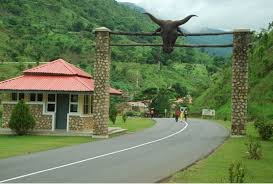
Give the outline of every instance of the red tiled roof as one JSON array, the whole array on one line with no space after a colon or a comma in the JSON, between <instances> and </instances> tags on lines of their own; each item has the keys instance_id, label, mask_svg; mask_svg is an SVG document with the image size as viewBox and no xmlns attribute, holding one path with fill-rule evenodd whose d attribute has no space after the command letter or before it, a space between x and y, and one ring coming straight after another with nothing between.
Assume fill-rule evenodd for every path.
<instances>
[{"instance_id":1,"label":"red tiled roof","mask_svg":"<svg viewBox=\"0 0 273 184\"><path fill-rule=\"evenodd\" d=\"M62 75L74 75L84 77L91 78L91 76L85 72L71 64L67 62L62 59L58 59L48 63L32 68L24 71L24 74L31 75L43 74Z\"/></svg>"},{"instance_id":2,"label":"red tiled roof","mask_svg":"<svg viewBox=\"0 0 273 184\"><path fill-rule=\"evenodd\" d=\"M24 71L24 75L14 78L0 82L0 90L7 90L14 91L12 90L25 91L57 91L80 92L90 92L94 91L94 81L91 76L81 70L63 60L59 59L58 60ZM110 91L111 94L116 94L120 95L121 91L111 88Z\"/></svg>"}]
</instances>

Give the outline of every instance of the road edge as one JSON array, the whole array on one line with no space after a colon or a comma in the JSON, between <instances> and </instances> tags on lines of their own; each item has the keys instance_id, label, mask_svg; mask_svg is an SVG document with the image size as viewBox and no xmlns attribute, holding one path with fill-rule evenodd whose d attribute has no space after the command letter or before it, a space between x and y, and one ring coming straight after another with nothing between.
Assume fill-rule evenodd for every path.
<instances>
[{"instance_id":1,"label":"road edge","mask_svg":"<svg viewBox=\"0 0 273 184\"><path fill-rule=\"evenodd\" d=\"M203 156L202 156L192 163L187 166L183 168L182 168L174 173L172 173L172 174L165 177L159 180L155 181L155 183L169 183L170 178L174 176L175 174L179 172L184 171L194 165L198 163L198 162L207 158L212 154L218 150L230 137L231 139L231 134L230 130L225 127L222 125L218 123L214 122L211 123L214 123L218 125L227 130L228 130L229 133L222 142L213 149L207 154Z\"/></svg>"}]
</instances>

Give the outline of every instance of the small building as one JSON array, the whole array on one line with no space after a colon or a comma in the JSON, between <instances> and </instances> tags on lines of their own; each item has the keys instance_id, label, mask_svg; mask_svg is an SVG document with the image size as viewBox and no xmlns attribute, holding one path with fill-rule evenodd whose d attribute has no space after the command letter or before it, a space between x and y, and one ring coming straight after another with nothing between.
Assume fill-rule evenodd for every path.
<instances>
[{"instance_id":1,"label":"small building","mask_svg":"<svg viewBox=\"0 0 273 184\"><path fill-rule=\"evenodd\" d=\"M130 101L132 102L128 102L129 108L130 106L130 111L134 111L143 112L147 111L148 109L147 105L141 101L135 101L137 102Z\"/></svg>"},{"instance_id":2,"label":"small building","mask_svg":"<svg viewBox=\"0 0 273 184\"><path fill-rule=\"evenodd\" d=\"M30 107L31 112L36 121L36 125L35 129L45 129L47 130L64 129L68 131L85 131L85 132L93 130L94 125L93 116L93 101L94 81L90 75L71 64L61 59L53 61L30 69L24 71L22 76L17 77L0 82L0 91L2 95L3 114L2 127L8 128L8 124L12 110L19 100L23 99ZM111 88L110 89L109 93L113 95L121 95L121 91Z\"/></svg>"}]
</instances>

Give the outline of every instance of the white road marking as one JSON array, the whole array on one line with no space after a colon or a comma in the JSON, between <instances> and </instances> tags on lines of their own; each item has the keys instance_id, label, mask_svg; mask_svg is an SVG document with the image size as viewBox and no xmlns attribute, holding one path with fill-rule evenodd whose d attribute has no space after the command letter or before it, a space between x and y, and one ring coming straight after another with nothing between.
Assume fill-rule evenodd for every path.
<instances>
[{"instance_id":1,"label":"white road marking","mask_svg":"<svg viewBox=\"0 0 273 184\"><path fill-rule=\"evenodd\" d=\"M42 173L49 171L55 170L57 169L66 167L74 165L88 161L93 160L111 155L112 155L130 150L145 146L151 144L167 139L176 135L182 132L187 128L188 124L188 123L184 121L185 125L182 129L177 132L174 133L159 139L158 139L148 142L138 145L134 146L124 149L108 153L85 159L78 161L77 161L70 163L58 166L47 169L42 170L27 174L11 178L0 181L0 183L2 183L18 179L34 175Z\"/></svg>"}]
</instances>

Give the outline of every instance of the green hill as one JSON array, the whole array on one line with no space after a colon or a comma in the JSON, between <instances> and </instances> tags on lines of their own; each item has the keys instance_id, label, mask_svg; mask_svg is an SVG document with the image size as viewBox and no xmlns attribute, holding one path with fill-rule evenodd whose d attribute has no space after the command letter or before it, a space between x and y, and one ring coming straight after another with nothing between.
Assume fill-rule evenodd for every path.
<instances>
[{"instance_id":1,"label":"green hill","mask_svg":"<svg viewBox=\"0 0 273 184\"><path fill-rule=\"evenodd\" d=\"M138 11L130 8L113 0L83 0L79 1L69 0L58 0L60 1L50 0L46 1L40 0L22 0L18 1L2 0L0 4L0 62L37 62L35 61L46 62L58 58L63 58L75 63L83 63L88 64L94 62L94 49L92 46L94 43L94 37L93 30L98 27L105 26L113 30L137 32L140 31L154 31L157 27L149 18ZM112 50L112 59L115 61L132 62L151 63L157 63L157 56L164 57L162 52L157 51L157 55L151 55L152 48L136 48L132 47L124 48L114 47ZM168 56L166 62L162 61L165 65L167 61L176 62L183 62L198 63L202 62L211 65L211 61L199 60L203 57L198 50L180 49L176 53ZM139 43L152 42L157 43L161 42L161 38L157 37L137 37L113 36L112 42L117 43L124 43L141 42ZM182 43L184 41L180 38L178 42Z\"/></svg>"},{"instance_id":2,"label":"green hill","mask_svg":"<svg viewBox=\"0 0 273 184\"><path fill-rule=\"evenodd\" d=\"M273 117L273 60L273 35L272 24L270 24L269 28L254 36L252 41L253 45L250 51L249 58L249 89L248 106L249 118L254 119L258 116L264 116L268 117L272 119ZM218 118L225 118L229 119L231 112L231 67L228 67L214 75L213 83L201 96L197 98L192 108L193 111L200 112L202 108L213 108L217 110L217 114Z\"/></svg>"},{"instance_id":3,"label":"green hill","mask_svg":"<svg viewBox=\"0 0 273 184\"><path fill-rule=\"evenodd\" d=\"M160 70L159 65L153 64L149 64L129 63L115 62L112 67L111 76L112 84L114 87L123 89L124 91L128 91L133 93L137 93L142 91L148 88L170 88L173 84L178 83L187 88L190 94L195 96L208 87L210 83L210 77L206 68L204 65L200 64L175 63L168 66L161 66Z\"/></svg>"},{"instance_id":4,"label":"green hill","mask_svg":"<svg viewBox=\"0 0 273 184\"><path fill-rule=\"evenodd\" d=\"M0 63L15 62L21 63L28 62L47 62L59 58L63 58L79 66L90 73L92 73L94 58L94 35L92 32L96 27L105 26L113 30L138 32L136 31L154 31L156 26L148 17L136 10L112 0L83 0L79 1L69 0L50 0L46 1L40 0L35 0L31 1L25 0L16 1L2 0L0 6ZM216 64L219 60L215 60L210 56L195 49L178 48L170 55L163 54L160 48L138 47L112 47L112 63L120 62L144 64L156 64L159 62L165 66L167 71L173 63L184 63L203 64L210 74L216 72L220 66ZM112 36L112 43L152 42L157 43L161 42L161 37L138 37ZM0 79L5 79L9 76L3 73ZM179 39L178 42L183 43L183 39ZM123 84L117 87L124 88ZM180 80L184 80L183 75ZM128 79L118 79L122 81ZM148 75L145 80L149 79ZM116 81L117 84L121 81ZM202 82L205 83L206 79Z\"/></svg>"},{"instance_id":5,"label":"green hill","mask_svg":"<svg viewBox=\"0 0 273 184\"><path fill-rule=\"evenodd\" d=\"M1 61L19 62L32 61L49 61L61 57L71 60L73 63L93 61L94 51L91 46L94 42L94 35L92 32L96 27L105 26L113 30L130 31L149 31L154 30L155 26L151 23L149 19L140 13L125 6L120 4L113 0L83 0L79 1L67 0L62 0L58 1L52 0L45 1L41 0L30 1L26 0L15 1L1 0L0 7L0 55ZM128 39L132 41L143 41L143 39L132 37L130 38L115 38L114 41L129 41Z\"/></svg>"}]
</instances>

